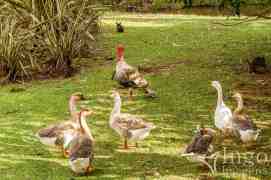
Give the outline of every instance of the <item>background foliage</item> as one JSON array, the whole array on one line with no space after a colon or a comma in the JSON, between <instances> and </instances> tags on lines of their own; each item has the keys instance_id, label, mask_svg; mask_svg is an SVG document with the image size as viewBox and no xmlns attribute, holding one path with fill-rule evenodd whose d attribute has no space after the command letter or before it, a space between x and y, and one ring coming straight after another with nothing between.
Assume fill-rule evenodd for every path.
<instances>
[{"instance_id":1,"label":"background foliage","mask_svg":"<svg viewBox=\"0 0 271 180\"><path fill-rule=\"evenodd\" d=\"M221 10L221 7L225 7L234 8L235 4L240 2L243 8L244 7L252 7L255 9L259 9L263 7L263 6L270 5L271 1L269 0L105 0L101 1L103 4L119 6L125 7L130 6L136 6L138 11L142 10L142 7L144 7L144 4L149 4L148 6L148 10L160 11L163 10L180 10L187 5L189 5L189 1L193 2L192 3L192 7L203 7L216 8L216 7ZM143 10L147 10L145 9L143 8Z\"/></svg>"}]
</instances>

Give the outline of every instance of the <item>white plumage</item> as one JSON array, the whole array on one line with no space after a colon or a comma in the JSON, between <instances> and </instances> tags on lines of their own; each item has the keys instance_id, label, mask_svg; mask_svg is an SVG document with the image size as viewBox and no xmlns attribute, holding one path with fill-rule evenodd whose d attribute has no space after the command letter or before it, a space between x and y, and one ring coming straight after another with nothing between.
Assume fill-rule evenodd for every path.
<instances>
[{"instance_id":1,"label":"white plumage","mask_svg":"<svg viewBox=\"0 0 271 180\"><path fill-rule=\"evenodd\" d=\"M79 158L75 160L69 160L69 164L73 172L75 172L79 174L87 172L89 167L89 158Z\"/></svg>"},{"instance_id":2,"label":"white plumage","mask_svg":"<svg viewBox=\"0 0 271 180\"><path fill-rule=\"evenodd\" d=\"M225 104L223 100L222 88L219 82L217 81L213 81L212 84L212 86L216 89L218 94L216 110L215 111L215 126L224 133L232 133L233 126L232 119L232 112Z\"/></svg>"},{"instance_id":3,"label":"white plumage","mask_svg":"<svg viewBox=\"0 0 271 180\"><path fill-rule=\"evenodd\" d=\"M239 130L241 140L243 141L241 142L247 143L251 142L256 141L259 135L259 131L251 130Z\"/></svg>"},{"instance_id":4,"label":"white plumage","mask_svg":"<svg viewBox=\"0 0 271 180\"><path fill-rule=\"evenodd\" d=\"M232 113L230 109L223 103L224 104L222 104L218 106L217 107L215 111L215 126L219 129L223 131L224 130L231 127L232 125L231 121Z\"/></svg>"}]
</instances>

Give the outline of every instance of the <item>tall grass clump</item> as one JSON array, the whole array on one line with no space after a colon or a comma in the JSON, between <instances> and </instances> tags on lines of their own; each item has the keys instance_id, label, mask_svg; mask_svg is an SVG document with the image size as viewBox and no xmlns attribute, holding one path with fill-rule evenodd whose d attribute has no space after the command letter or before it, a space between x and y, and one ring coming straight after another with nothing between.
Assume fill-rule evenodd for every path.
<instances>
[{"instance_id":1,"label":"tall grass clump","mask_svg":"<svg viewBox=\"0 0 271 180\"><path fill-rule=\"evenodd\" d=\"M1 80L2 82L13 81L20 77L24 77L28 75L28 70L31 65L30 59L27 52L26 47L25 45L28 39L28 36L23 36L19 34L19 28L18 28L16 19L12 16L9 16L4 19L1 20L0 29L0 74Z\"/></svg>"},{"instance_id":2,"label":"tall grass clump","mask_svg":"<svg viewBox=\"0 0 271 180\"><path fill-rule=\"evenodd\" d=\"M99 18L98 13L94 8L90 0L4 0L4 6L1 8L5 10L0 13L4 19L8 19L9 14L13 14L15 18L14 27L21 29L22 30L16 32L16 37L28 37L28 41L15 41L19 47L8 44L12 52L19 50L20 52L13 61L16 67L13 71L18 71L22 60L29 63L26 67L32 67L28 69L22 68L24 74L20 73L21 75L30 77L42 75L50 76L61 76L68 77L72 75L74 71L73 65L77 59L84 57L92 57L97 44L96 36L98 32L98 22ZM7 62L11 60L7 53L1 55L2 59L10 59L2 62L1 67L7 67ZM5 40L1 46L6 47L7 40ZM11 38L11 35L6 35L6 39ZM9 29L7 34L10 34L11 29ZM16 75L13 79L16 79Z\"/></svg>"},{"instance_id":3,"label":"tall grass clump","mask_svg":"<svg viewBox=\"0 0 271 180\"><path fill-rule=\"evenodd\" d=\"M54 1L47 1L41 5L45 10L43 16L42 14L43 21L38 21L38 23L37 32L35 38L38 43L35 47L35 51L38 55L36 58L40 58L39 55L40 55L44 56L45 53L47 58L45 62L46 66L46 71L51 73L62 74L66 77L70 77L73 71L72 64L78 57L82 57L88 55L84 52L91 52L96 42L95 41L94 33L97 32L97 25L98 17L95 12L95 11L90 8L86 0L80 1L56 0ZM44 19L48 23L43 23Z\"/></svg>"}]
</instances>

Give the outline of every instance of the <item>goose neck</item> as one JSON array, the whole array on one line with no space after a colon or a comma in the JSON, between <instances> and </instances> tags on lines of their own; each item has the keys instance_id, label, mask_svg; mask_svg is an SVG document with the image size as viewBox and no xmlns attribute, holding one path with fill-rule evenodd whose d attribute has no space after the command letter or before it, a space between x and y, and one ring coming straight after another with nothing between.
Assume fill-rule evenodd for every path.
<instances>
[{"instance_id":1,"label":"goose neck","mask_svg":"<svg viewBox=\"0 0 271 180\"><path fill-rule=\"evenodd\" d=\"M243 104L243 100L240 96L239 98L236 98L237 103L237 107L234 112L234 114L241 114L243 110L244 105Z\"/></svg>"},{"instance_id":2,"label":"goose neck","mask_svg":"<svg viewBox=\"0 0 271 180\"><path fill-rule=\"evenodd\" d=\"M85 134L93 141L94 141L94 139L92 135L91 131L87 124L86 120L86 116L81 113L80 116L80 121L79 121L80 123L80 127L81 131Z\"/></svg>"},{"instance_id":3,"label":"goose neck","mask_svg":"<svg viewBox=\"0 0 271 180\"><path fill-rule=\"evenodd\" d=\"M217 102L217 106L219 106L223 105L224 101L223 103L223 96L222 87L219 85L215 87L217 91L218 95Z\"/></svg>"},{"instance_id":4,"label":"goose neck","mask_svg":"<svg viewBox=\"0 0 271 180\"><path fill-rule=\"evenodd\" d=\"M74 114L76 111L76 101L72 96L69 101L69 110L71 114Z\"/></svg>"},{"instance_id":5,"label":"goose neck","mask_svg":"<svg viewBox=\"0 0 271 180\"><path fill-rule=\"evenodd\" d=\"M119 95L118 95L116 96L115 97L114 102L114 106L112 111L111 114L110 120L111 122L115 119L113 118L116 114L120 114L121 110L121 99Z\"/></svg>"}]
</instances>

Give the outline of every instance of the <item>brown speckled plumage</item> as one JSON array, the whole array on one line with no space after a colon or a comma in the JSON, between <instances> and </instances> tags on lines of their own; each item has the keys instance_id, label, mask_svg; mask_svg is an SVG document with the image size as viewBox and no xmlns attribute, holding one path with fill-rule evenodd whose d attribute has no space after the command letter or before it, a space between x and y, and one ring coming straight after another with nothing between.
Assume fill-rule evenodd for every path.
<instances>
[{"instance_id":1,"label":"brown speckled plumage","mask_svg":"<svg viewBox=\"0 0 271 180\"><path fill-rule=\"evenodd\" d=\"M190 153L201 154L208 155L209 153L209 148L213 140L213 133L203 128L198 131L200 132L197 132L192 141L188 146L185 151L185 153Z\"/></svg>"},{"instance_id":2,"label":"brown speckled plumage","mask_svg":"<svg viewBox=\"0 0 271 180\"><path fill-rule=\"evenodd\" d=\"M150 89L149 84L148 82L140 72L135 68L131 66L124 61L124 47L120 45L117 48L117 60L116 69L113 74L112 79L114 79L121 85L125 87L140 88L142 88L150 97L154 97L156 96L154 91Z\"/></svg>"},{"instance_id":3,"label":"brown speckled plumage","mask_svg":"<svg viewBox=\"0 0 271 180\"><path fill-rule=\"evenodd\" d=\"M155 126L151 123L146 122L141 118L140 117L125 113L121 113L121 99L119 93L115 90L112 95L114 98L114 106L110 116L109 123L110 127L116 131L120 136L124 138L124 148L127 149L128 147L127 141L130 140L137 141L142 140L148 136L151 130L155 128Z\"/></svg>"},{"instance_id":4,"label":"brown speckled plumage","mask_svg":"<svg viewBox=\"0 0 271 180\"><path fill-rule=\"evenodd\" d=\"M93 142L85 135L81 136L77 136L74 140L72 140L69 146L70 152L70 159L72 160L80 158L88 158L90 159L90 163L92 162L94 157L93 148Z\"/></svg>"},{"instance_id":5,"label":"brown speckled plumage","mask_svg":"<svg viewBox=\"0 0 271 180\"><path fill-rule=\"evenodd\" d=\"M78 121L78 114L76 111L76 102L85 98L83 96L81 93L75 93L71 95L69 102L69 109L71 116L69 120L62 122L57 123L41 129L39 130L38 131L36 135L40 140L43 143L47 145L54 145L59 146L63 145L64 141L64 131L73 129L77 129L76 128Z\"/></svg>"},{"instance_id":6,"label":"brown speckled plumage","mask_svg":"<svg viewBox=\"0 0 271 180\"><path fill-rule=\"evenodd\" d=\"M69 144L68 148L69 154L69 160L71 169L76 173L87 173L93 170L93 165L92 165L94 157L94 139L88 126L86 122L86 117L91 115L92 111L85 109L84 109L80 111L79 120L80 127L78 130L78 134L73 138Z\"/></svg>"},{"instance_id":7,"label":"brown speckled plumage","mask_svg":"<svg viewBox=\"0 0 271 180\"><path fill-rule=\"evenodd\" d=\"M253 130L257 130L257 127L250 117L247 115L234 115L233 118L234 126L237 126L235 127L241 130L247 130L249 129Z\"/></svg>"}]
</instances>

